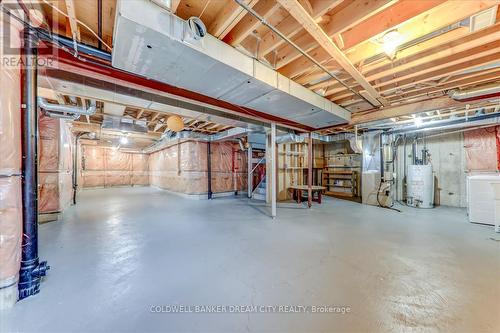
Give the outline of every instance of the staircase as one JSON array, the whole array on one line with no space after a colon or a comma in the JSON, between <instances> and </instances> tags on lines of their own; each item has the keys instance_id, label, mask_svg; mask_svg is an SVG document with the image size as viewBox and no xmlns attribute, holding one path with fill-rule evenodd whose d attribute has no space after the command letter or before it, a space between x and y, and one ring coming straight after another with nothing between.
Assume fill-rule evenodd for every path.
<instances>
[{"instance_id":1,"label":"staircase","mask_svg":"<svg viewBox=\"0 0 500 333\"><path fill-rule=\"evenodd\" d=\"M254 190L252 194L252 199L265 201L266 199L266 178L264 175L264 177L257 187Z\"/></svg>"}]
</instances>

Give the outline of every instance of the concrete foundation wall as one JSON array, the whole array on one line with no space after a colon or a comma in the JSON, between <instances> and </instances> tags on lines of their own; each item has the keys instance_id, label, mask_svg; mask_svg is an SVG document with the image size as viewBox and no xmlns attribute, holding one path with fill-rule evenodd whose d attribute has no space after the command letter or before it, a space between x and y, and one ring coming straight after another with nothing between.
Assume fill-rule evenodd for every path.
<instances>
[{"instance_id":1,"label":"concrete foundation wall","mask_svg":"<svg viewBox=\"0 0 500 333\"><path fill-rule=\"evenodd\" d=\"M435 204L440 205L458 207L466 207L466 177L464 141L462 132L430 138L424 139L425 144L430 154L430 163L432 164L435 177ZM397 181L396 179L397 196L397 200L403 200L404 196L403 191L404 173L404 158L406 154L406 167L412 163L412 157L411 140L406 143L406 153L405 155L404 144L400 145L398 149L398 159L396 165ZM419 151L423 148L422 140L419 140Z\"/></svg>"}]
</instances>

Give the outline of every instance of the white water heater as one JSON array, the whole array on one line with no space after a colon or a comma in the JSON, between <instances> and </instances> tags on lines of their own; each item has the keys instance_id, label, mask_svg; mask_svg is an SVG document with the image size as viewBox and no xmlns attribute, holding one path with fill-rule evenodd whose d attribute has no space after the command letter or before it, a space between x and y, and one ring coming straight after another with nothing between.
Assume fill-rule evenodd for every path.
<instances>
[{"instance_id":1,"label":"white water heater","mask_svg":"<svg viewBox=\"0 0 500 333\"><path fill-rule=\"evenodd\" d=\"M434 179L432 165L428 164L428 165L408 165L407 182L407 204L410 206L420 208L434 208Z\"/></svg>"}]
</instances>

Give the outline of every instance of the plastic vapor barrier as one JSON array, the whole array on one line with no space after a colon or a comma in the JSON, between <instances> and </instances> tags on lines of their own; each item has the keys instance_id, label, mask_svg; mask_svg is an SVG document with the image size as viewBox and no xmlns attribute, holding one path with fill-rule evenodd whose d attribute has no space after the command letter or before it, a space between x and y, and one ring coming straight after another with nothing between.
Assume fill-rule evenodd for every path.
<instances>
[{"instance_id":1,"label":"plastic vapor barrier","mask_svg":"<svg viewBox=\"0 0 500 333\"><path fill-rule=\"evenodd\" d=\"M83 145L82 150L81 169L82 181L81 185L85 188L122 186L133 186L137 185L144 186L149 185L149 157L147 154L124 152L107 147Z\"/></svg>"},{"instance_id":2,"label":"plastic vapor barrier","mask_svg":"<svg viewBox=\"0 0 500 333\"><path fill-rule=\"evenodd\" d=\"M21 84L19 68L1 64L0 68L0 309L11 307L17 302L18 294L18 276L21 258L22 219L21 176L21 137L20 88ZM7 28L7 22L0 18L1 31L10 31L10 38L0 37L0 60L12 59L14 64L19 62L19 55L6 55L3 51L5 42L9 42L10 46L17 47L21 45L18 25L11 24ZM4 20L7 15L3 15Z\"/></svg>"},{"instance_id":3,"label":"plastic vapor barrier","mask_svg":"<svg viewBox=\"0 0 500 333\"><path fill-rule=\"evenodd\" d=\"M203 194L208 192L207 151L207 142L187 140L150 154L150 183L155 186L172 191L187 194ZM239 150L238 144L230 142L211 143L212 193L230 192L236 190L240 191L246 189L247 171L246 153Z\"/></svg>"},{"instance_id":4,"label":"plastic vapor barrier","mask_svg":"<svg viewBox=\"0 0 500 333\"><path fill-rule=\"evenodd\" d=\"M61 119L56 119L45 116L41 114L39 117L39 138L38 145L39 159L38 164L39 200L39 214L60 212L70 205L72 194L72 163L74 144L74 138L70 130L69 123Z\"/></svg>"}]
</instances>

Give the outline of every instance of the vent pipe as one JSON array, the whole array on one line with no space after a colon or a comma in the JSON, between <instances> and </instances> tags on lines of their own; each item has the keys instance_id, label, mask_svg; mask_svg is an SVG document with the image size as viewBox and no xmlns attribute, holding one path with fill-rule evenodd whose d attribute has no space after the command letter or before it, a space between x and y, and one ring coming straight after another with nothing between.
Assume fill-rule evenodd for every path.
<instances>
[{"instance_id":1,"label":"vent pipe","mask_svg":"<svg viewBox=\"0 0 500 333\"><path fill-rule=\"evenodd\" d=\"M65 119L74 120L78 119L81 115L88 116L95 114L96 110L96 106L91 106L87 109L81 107L65 105L55 104L48 103L48 101L42 97L38 97L37 101L40 108L45 110L46 114L50 117L55 118L60 118Z\"/></svg>"}]
</instances>

